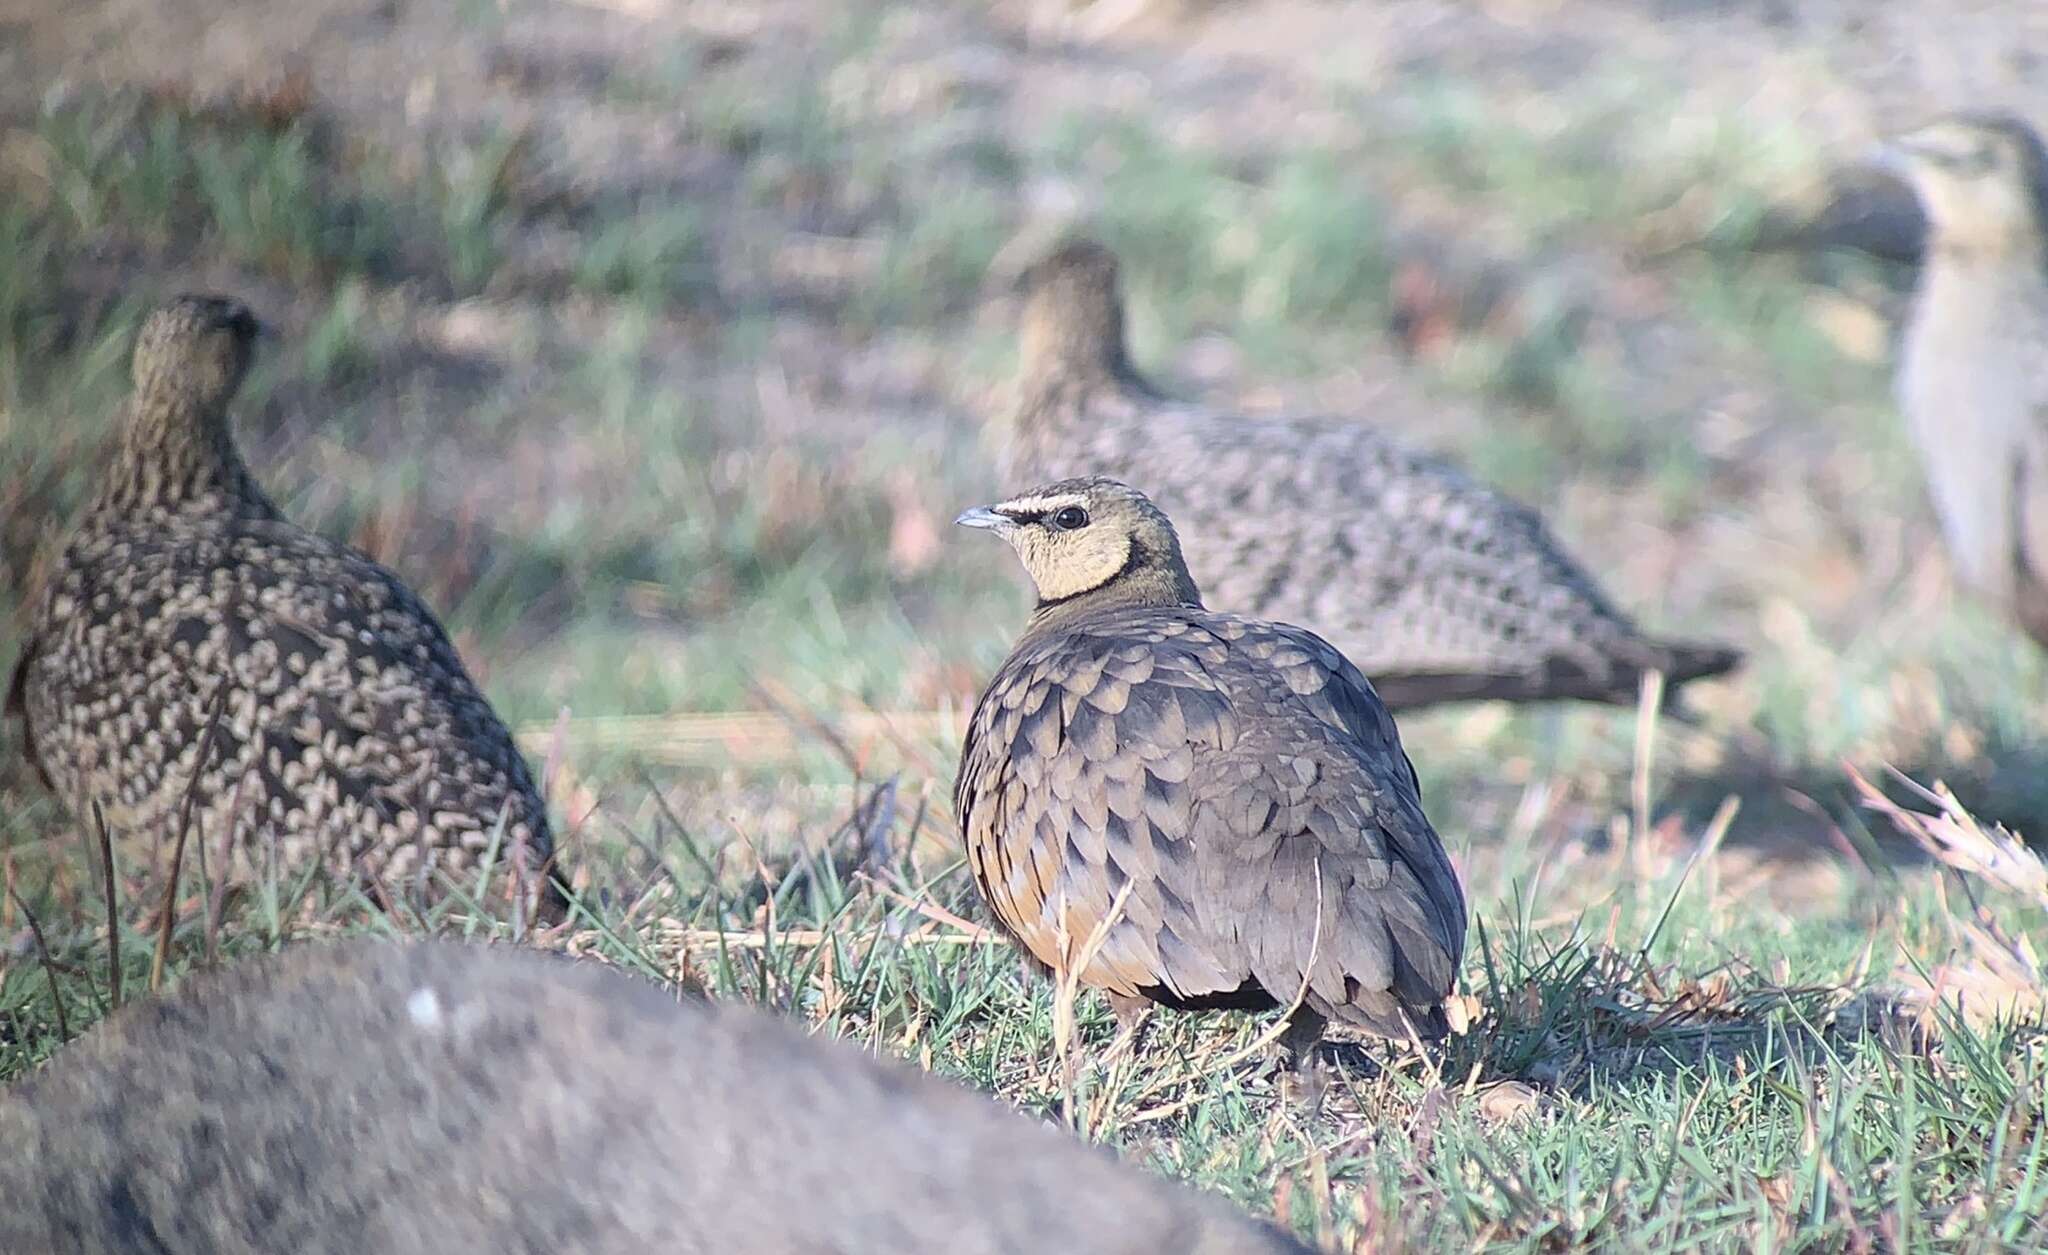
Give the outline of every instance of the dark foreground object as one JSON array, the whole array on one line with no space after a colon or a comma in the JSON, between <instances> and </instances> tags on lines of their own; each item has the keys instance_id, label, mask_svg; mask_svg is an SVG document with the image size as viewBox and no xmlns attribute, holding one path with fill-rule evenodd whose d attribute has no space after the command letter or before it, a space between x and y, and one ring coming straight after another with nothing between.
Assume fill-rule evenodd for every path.
<instances>
[{"instance_id":1,"label":"dark foreground object","mask_svg":"<svg viewBox=\"0 0 2048 1255\"><path fill-rule=\"evenodd\" d=\"M677 1002L656 987L594 966L528 953L453 945L350 944L308 948L193 983L173 998L127 1009L0 1099L0 1252L46 1252L716 1252L727 1255L1031 1252L1285 1252L1305 1249L1216 1201L1154 1179L958 1087L821 1040L757 1012Z\"/></svg>"}]
</instances>

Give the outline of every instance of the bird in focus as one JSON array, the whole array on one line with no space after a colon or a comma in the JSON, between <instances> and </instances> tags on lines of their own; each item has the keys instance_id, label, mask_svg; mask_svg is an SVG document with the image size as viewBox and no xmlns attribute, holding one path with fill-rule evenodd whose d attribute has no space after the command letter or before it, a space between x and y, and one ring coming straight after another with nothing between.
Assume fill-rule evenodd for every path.
<instances>
[{"instance_id":1,"label":"bird in focus","mask_svg":"<svg viewBox=\"0 0 2048 1255\"><path fill-rule=\"evenodd\" d=\"M1949 553L1962 583L2017 622L2036 642L2048 647L2048 155L2038 134L2017 117L1957 114L1896 137L1880 150L1879 162L1914 189L1929 228L1913 308L1902 339L1896 379L1897 400L1920 458Z\"/></svg>"},{"instance_id":2,"label":"bird in focus","mask_svg":"<svg viewBox=\"0 0 2048 1255\"><path fill-rule=\"evenodd\" d=\"M1139 374L1128 358L1119 265L1112 251L1092 240L1066 240L1024 272L1017 393L1001 435L1000 467L1005 483L1032 483L1092 472L1116 476L1143 488L1186 530L1188 566L1216 605L1231 611L1303 624L1327 636L1371 677L1382 701L1395 710L1451 701L1578 699L1633 704L1646 672L1662 672L1670 695L1690 681L1722 674L1740 663L1740 651L1720 645L1668 642L1645 635L1558 544L1537 514L1434 457L1415 452L1354 421L1219 414L1168 399Z\"/></svg>"},{"instance_id":3,"label":"bird in focus","mask_svg":"<svg viewBox=\"0 0 2048 1255\"><path fill-rule=\"evenodd\" d=\"M1294 1253L1307 1249L1223 1202L1154 1178L979 1095L744 1007L690 1001L600 964L502 947L355 941L309 945L190 979L171 997L126 1007L0 1097L0 1248L12 1252L376 1252L417 1255L664 1252L681 1255L992 1255L1039 1250L1095 1255Z\"/></svg>"},{"instance_id":4,"label":"bird in focus","mask_svg":"<svg viewBox=\"0 0 2048 1255\"><path fill-rule=\"evenodd\" d=\"M78 821L89 825L96 805L115 835L170 843L183 825L189 790L192 833L210 849L231 822L238 877L278 874L289 886L316 866L381 900L433 901L458 874L467 890L489 854L549 913L561 908L558 886L539 887L553 844L544 807L512 737L474 684L438 620L399 577L362 554L291 524L253 478L233 439L228 408L251 363L260 326L245 305L226 297L181 295L146 318L133 355L133 388L111 461L45 584L8 692L7 711L23 720L28 757Z\"/></svg>"},{"instance_id":5,"label":"bird in focus","mask_svg":"<svg viewBox=\"0 0 2048 1255\"><path fill-rule=\"evenodd\" d=\"M1365 677L1330 644L1303 628L1205 610L1170 520L1140 492L1112 478L1065 479L961 516L959 524L991 530L1012 545L1037 592L1038 608L972 712L953 795L974 878L1002 929L1042 967L1106 992L1127 1027L1152 1003L1180 1010L1261 1009L1298 1003L1283 1042L1301 1066L1328 1019L1401 1041L1440 1036L1465 939L1465 901L1457 875L1422 809L1418 783L1391 716Z\"/></svg>"}]
</instances>

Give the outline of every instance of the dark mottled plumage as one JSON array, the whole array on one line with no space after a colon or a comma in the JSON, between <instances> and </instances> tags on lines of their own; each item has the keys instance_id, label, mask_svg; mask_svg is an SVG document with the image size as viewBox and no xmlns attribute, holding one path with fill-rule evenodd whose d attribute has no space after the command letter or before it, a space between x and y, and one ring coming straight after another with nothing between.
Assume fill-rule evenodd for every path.
<instances>
[{"instance_id":1,"label":"dark mottled plumage","mask_svg":"<svg viewBox=\"0 0 2048 1255\"><path fill-rule=\"evenodd\" d=\"M1363 675L1328 643L1304 629L1204 610L1170 522L1141 494L1117 481L1094 477L1059 482L961 517L961 523L994 529L1015 547L1041 598L1028 629L975 708L962 753L954 801L975 877L1002 927L1047 968L1066 972L1127 883L1132 886L1122 915L1079 978L1119 999L1144 998L1183 1009L1288 1005L1309 975L1303 1011L1311 1034L1326 1016L1393 1038L1440 1035L1465 936L1464 898L1454 870L1422 810L1417 782L1392 718Z\"/></svg>"},{"instance_id":2,"label":"dark mottled plumage","mask_svg":"<svg viewBox=\"0 0 2048 1255\"><path fill-rule=\"evenodd\" d=\"M1188 565L1215 604L1233 611L1302 623L1330 637L1369 675L1391 709L1466 699L1635 701L1644 671L1662 671L1671 687L1730 670L1740 659L1732 648L1653 641L1612 605L1594 581L1551 537L1538 515L1434 458L1420 455L1355 422L1220 415L1165 399L1134 371L1124 348L1124 318L1116 258L1098 243L1070 240L1026 272L1017 403L1004 433L1001 464L1006 483L1034 483L1075 474L1112 474L1144 489L1186 530Z\"/></svg>"},{"instance_id":3,"label":"dark mottled plumage","mask_svg":"<svg viewBox=\"0 0 2048 1255\"><path fill-rule=\"evenodd\" d=\"M196 980L174 998L126 1009L0 1099L0 1251L385 1253L395 1255L664 1251L684 1255L965 1255L1301 1252L1306 1249L1220 1203L1158 1181L960 1088L803 1033L756 1011L676 1001L658 988L594 965L514 950L360 943L311 947Z\"/></svg>"},{"instance_id":4,"label":"dark mottled plumage","mask_svg":"<svg viewBox=\"0 0 2048 1255\"><path fill-rule=\"evenodd\" d=\"M395 575L356 551L291 525L255 482L234 446L226 408L249 366L258 325L245 307L229 298L182 296L147 318L134 355L135 390L111 467L51 575L10 688L8 710L23 717L29 751L47 783L83 822L97 802L117 835L173 837L185 791L197 775L194 831L209 843L232 811L244 873L276 865L290 878L316 859L392 894L438 893L439 873L474 874L502 816L501 861L521 852L528 885L551 850L550 830L527 766L433 615ZM226 683L221 721L209 749L205 728Z\"/></svg>"},{"instance_id":5,"label":"dark mottled plumage","mask_svg":"<svg viewBox=\"0 0 2048 1255\"><path fill-rule=\"evenodd\" d=\"M2017 621L2036 641L2048 647L2048 152L2031 128L2008 116L1962 115L1941 120L1894 140L1886 149L1886 163L1914 188L1929 222L1929 236L1911 320L1903 338L1897 381L1898 401L1920 454L1949 551L1962 581Z\"/></svg>"}]
</instances>

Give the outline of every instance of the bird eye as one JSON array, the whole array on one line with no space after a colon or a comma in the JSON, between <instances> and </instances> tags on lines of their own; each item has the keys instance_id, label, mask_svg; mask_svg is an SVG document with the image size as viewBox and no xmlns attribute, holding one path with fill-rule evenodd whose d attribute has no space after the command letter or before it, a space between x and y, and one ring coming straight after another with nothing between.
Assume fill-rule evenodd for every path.
<instances>
[{"instance_id":1,"label":"bird eye","mask_svg":"<svg viewBox=\"0 0 2048 1255\"><path fill-rule=\"evenodd\" d=\"M1067 506L1056 512L1052 517L1051 522L1054 530L1063 531L1076 530L1087 526L1090 521L1088 513L1084 508L1077 506Z\"/></svg>"},{"instance_id":2,"label":"bird eye","mask_svg":"<svg viewBox=\"0 0 2048 1255\"><path fill-rule=\"evenodd\" d=\"M1977 178L1996 170L2000 164L1999 152L1994 145L1978 142L1961 149L1932 151L1928 155L1932 164L1960 178Z\"/></svg>"}]
</instances>

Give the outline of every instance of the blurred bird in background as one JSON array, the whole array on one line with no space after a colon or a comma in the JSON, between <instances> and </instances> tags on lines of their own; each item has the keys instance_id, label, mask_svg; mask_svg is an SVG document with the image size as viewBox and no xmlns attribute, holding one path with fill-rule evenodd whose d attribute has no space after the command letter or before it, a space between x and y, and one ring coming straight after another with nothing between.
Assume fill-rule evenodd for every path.
<instances>
[{"instance_id":1,"label":"blurred bird in background","mask_svg":"<svg viewBox=\"0 0 2048 1255\"><path fill-rule=\"evenodd\" d=\"M1962 582L2005 613L2039 643L2048 647L2048 155L2036 131L2013 116L1972 114L1949 116L1893 139L1879 150L1878 161L1913 187L1927 219L1928 235L1915 299L1901 347L1896 382L1897 400L1921 460L1949 552Z\"/></svg>"}]
</instances>

